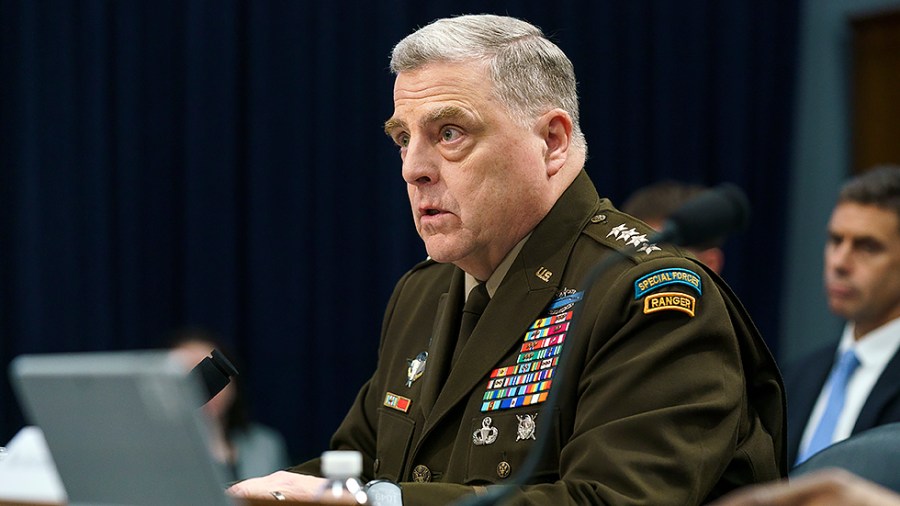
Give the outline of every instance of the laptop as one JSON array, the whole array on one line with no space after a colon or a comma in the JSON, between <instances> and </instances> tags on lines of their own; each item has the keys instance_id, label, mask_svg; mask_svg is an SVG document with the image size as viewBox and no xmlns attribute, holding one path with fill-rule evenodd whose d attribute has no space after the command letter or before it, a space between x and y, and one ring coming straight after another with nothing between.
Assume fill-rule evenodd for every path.
<instances>
[{"instance_id":1,"label":"laptop","mask_svg":"<svg viewBox=\"0 0 900 506\"><path fill-rule=\"evenodd\" d=\"M165 351L132 351L128 352L94 352L19 356L10 364L10 377L19 402L28 421L41 429L71 505L191 505L230 506L237 503L225 494L225 478L209 452L207 420L200 409L201 387L185 371L184 364L175 360Z\"/></svg>"}]
</instances>

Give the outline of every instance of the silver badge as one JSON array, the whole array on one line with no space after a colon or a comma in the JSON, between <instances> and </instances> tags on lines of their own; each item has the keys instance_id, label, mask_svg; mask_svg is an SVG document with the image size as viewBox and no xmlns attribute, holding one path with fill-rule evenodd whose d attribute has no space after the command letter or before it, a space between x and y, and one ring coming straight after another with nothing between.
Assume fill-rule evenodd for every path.
<instances>
[{"instance_id":1,"label":"silver badge","mask_svg":"<svg viewBox=\"0 0 900 506\"><path fill-rule=\"evenodd\" d=\"M536 427L535 420L537 416L537 413L531 415L527 414L523 416L517 415L516 416L519 422L516 441L528 439L536 440L535 431Z\"/></svg>"},{"instance_id":2,"label":"silver badge","mask_svg":"<svg viewBox=\"0 0 900 506\"><path fill-rule=\"evenodd\" d=\"M645 234L640 234L636 229L627 227L624 223L619 226L612 228L606 237L614 237L616 241L622 240L628 245L636 247L638 252L643 252L649 255L654 251L662 251L655 243L649 243Z\"/></svg>"},{"instance_id":3,"label":"silver badge","mask_svg":"<svg viewBox=\"0 0 900 506\"><path fill-rule=\"evenodd\" d=\"M574 295L577 291L573 289L564 288L556 294L551 304L551 308L546 311L550 315L554 315L566 312L574 306L574 302L569 303L559 307L553 308L554 303L564 298Z\"/></svg>"},{"instance_id":4,"label":"silver badge","mask_svg":"<svg viewBox=\"0 0 900 506\"><path fill-rule=\"evenodd\" d=\"M428 353L423 351L416 356L415 359L408 360L407 380L406 385L407 387L411 387L414 381L420 378L424 372L428 355Z\"/></svg>"},{"instance_id":5,"label":"silver badge","mask_svg":"<svg viewBox=\"0 0 900 506\"><path fill-rule=\"evenodd\" d=\"M497 439L499 432L497 428L491 426L492 421L491 417L485 417L482 422L482 428L476 430L473 434L473 442L476 446L489 445L494 443Z\"/></svg>"}]
</instances>

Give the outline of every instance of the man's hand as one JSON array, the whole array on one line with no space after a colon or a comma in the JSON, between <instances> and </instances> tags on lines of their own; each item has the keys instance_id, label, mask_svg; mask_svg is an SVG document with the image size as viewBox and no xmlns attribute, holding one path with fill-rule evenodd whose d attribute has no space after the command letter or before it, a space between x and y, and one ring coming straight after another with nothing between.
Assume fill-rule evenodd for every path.
<instances>
[{"instance_id":1,"label":"man's hand","mask_svg":"<svg viewBox=\"0 0 900 506\"><path fill-rule=\"evenodd\" d=\"M786 482L781 482L751 486L732 493L715 502L711 506L900 506L900 496L882 487L841 469L826 469Z\"/></svg>"},{"instance_id":2,"label":"man's hand","mask_svg":"<svg viewBox=\"0 0 900 506\"><path fill-rule=\"evenodd\" d=\"M284 499L294 501L310 501L314 499L326 482L326 479L285 471L278 471L269 475L245 480L232 485L227 491L231 495L243 498L272 499Z\"/></svg>"}]
</instances>

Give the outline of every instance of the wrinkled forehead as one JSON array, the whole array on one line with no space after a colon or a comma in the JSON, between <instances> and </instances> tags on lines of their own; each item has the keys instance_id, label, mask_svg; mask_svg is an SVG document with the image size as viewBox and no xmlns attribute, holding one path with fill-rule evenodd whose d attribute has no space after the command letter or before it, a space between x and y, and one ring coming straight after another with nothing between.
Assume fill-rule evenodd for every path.
<instances>
[{"instance_id":1,"label":"wrinkled forehead","mask_svg":"<svg viewBox=\"0 0 900 506\"><path fill-rule=\"evenodd\" d=\"M490 82L486 80L479 69L460 64L433 64L429 66L399 73L395 81L394 90L394 114L386 123L384 129L389 130L397 126L399 122L409 121L414 117L425 122L468 115L478 117L495 114L501 102L493 93Z\"/></svg>"},{"instance_id":2,"label":"wrinkled forehead","mask_svg":"<svg viewBox=\"0 0 900 506\"><path fill-rule=\"evenodd\" d=\"M489 65L481 60L438 60L400 71L396 74L393 88L395 100L398 92L411 87L448 86L458 85L470 87L477 84L480 89L490 91L493 87L493 81Z\"/></svg>"}]
</instances>

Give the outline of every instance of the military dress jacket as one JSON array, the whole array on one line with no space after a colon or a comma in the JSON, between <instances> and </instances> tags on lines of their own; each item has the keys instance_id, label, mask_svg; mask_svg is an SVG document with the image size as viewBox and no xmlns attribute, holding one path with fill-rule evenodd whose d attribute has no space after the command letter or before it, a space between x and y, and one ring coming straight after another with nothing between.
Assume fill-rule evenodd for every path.
<instances>
[{"instance_id":1,"label":"military dress jacket","mask_svg":"<svg viewBox=\"0 0 900 506\"><path fill-rule=\"evenodd\" d=\"M398 283L385 311L377 369L361 391L332 439L332 448L359 450L364 456L364 478L400 481L405 505L442 505L513 476L536 443L548 445L537 468L508 504L597 504L686 505L703 503L741 485L776 479L785 475L784 398L781 378L771 356L743 308L723 282L675 248L647 242L651 229L599 198L588 176L582 172L528 239L451 367L464 297L464 273L455 266L426 261L407 272ZM591 287L583 285L590 271L601 259L635 246L641 249L631 258L624 257L599 273ZM558 403L549 414L541 411L549 389L560 389ZM317 459L291 470L319 475ZM552 423L547 441L538 441L535 427ZM553 382L559 368L564 368L562 383Z\"/></svg>"},{"instance_id":2,"label":"military dress jacket","mask_svg":"<svg viewBox=\"0 0 900 506\"><path fill-rule=\"evenodd\" d=\"M784 378L788 403L787 431L788 449L788 462L792 465L796 462L800 443L816 402L837 357L838 343L817 350L803 357L797 363L785 368ZM851 436L874 427L891 423L900 422L900 350L893 356L876 382L868 396L851 431Z\"/></svg>"}]
</instances>

